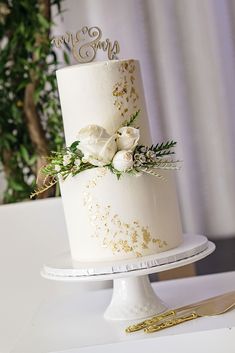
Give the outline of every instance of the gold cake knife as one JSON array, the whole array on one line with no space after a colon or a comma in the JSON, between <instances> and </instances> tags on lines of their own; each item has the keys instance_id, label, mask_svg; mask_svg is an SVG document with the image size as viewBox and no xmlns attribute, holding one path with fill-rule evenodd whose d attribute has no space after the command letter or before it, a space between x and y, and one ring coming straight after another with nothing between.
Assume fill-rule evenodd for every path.
<instances>
[{"instance_id":1,"label":"gold cake knife","mask_svg":"<svg viewBox=\"0 0 235 353\"><path fill-rule=\"evenodd\" d=\"M194 310L194 311L201 306L209 305L210 306L214 307L218 306L222 303L231 303L235 302L235 291L233 291L221 295L210 298L194 303L184 306L171 310L165 312L161 314L157 315L133 325L127 327L125 331L129 333L135 332L146 328L153 325L157 324L163 321L171 319L172 322L176 316L179 316L179 314L183 314L185 311L188 312ZM192 320L194 318L195 318L193 314ZM184 316L185 318L188 316ZM184 320L187 321L189 320Z\"/></svg>"},{"instance_id":2,"label":"gold cake knife","mask_svg":"<svg viewBox=\"0 0 235 353\"><path fill-rule=\"evenodd\" d=\"M144 329L144 332L149 333L151 333L159 331L163 329L167 328L186 322L200 317L209 316L213 316L222 314L226 312L235 306L235 294L234 296L228 297L227 298L220 301L209 302L201 305L197 307L187 315L182 316L173 318L174 319L167 320L159 324L155 324L148 327Z\"/></svg>"}]
</instances>

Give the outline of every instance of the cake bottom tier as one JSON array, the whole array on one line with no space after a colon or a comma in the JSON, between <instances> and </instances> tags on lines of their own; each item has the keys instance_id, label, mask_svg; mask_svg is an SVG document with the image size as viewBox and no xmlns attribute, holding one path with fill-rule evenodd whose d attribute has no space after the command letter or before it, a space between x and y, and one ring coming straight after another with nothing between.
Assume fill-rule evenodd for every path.
<instances>
[{"instance_id":1,"label":"cake bottom tier","mask_svg":"<svg viewBox=\"0 0 235 353\"><path fill-rule=\"evenodd\" d=\"M72 258L78 261L106 261L121 259L127 259L159 253L179 246L183 238L175 185L173 175L175 171L159 171L166 180L161 180L156 177L144 174L139 176L133 176L125 175L119 179L106 168L98 168L85 171L74 177L70 177L60 183L63 203Z\"/></svg>"}]
</instances>

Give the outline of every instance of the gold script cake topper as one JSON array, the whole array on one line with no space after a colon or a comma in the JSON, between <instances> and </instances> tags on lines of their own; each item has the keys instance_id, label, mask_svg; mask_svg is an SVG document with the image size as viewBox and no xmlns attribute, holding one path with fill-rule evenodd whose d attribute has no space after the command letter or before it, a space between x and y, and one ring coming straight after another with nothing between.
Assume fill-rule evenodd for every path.
<instances>
[{"instance_id":1,"label":"gold script cake topper","mask_svg":"<svg viewBox=\"0 0 235 353\"><path fill-rule=\"evenodd\" d=\"M61 48L62 45L69 46L75 59L80 63L87 63L91 62L95 59L96 55L98 49L101 49L107 53L109 60L117 59L117 55L120 51L120 47L118 41L115 40L113 43L107 38L104 40L102 40L102 32L100 28L96 27L89 27L85 26L74 34L67 32L63 35L52 38L52 44L54 44L57 48Z\"/></svg>"}]
</instances>

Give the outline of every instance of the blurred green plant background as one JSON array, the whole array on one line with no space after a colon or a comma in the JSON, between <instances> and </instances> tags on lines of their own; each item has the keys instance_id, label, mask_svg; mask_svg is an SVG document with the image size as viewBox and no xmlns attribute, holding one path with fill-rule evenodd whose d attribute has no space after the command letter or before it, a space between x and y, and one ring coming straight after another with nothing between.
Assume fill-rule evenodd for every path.
<instances>
[{"instance_id":1,"label":"blurred green plant background","mask_svg":"<svg viewBox=\"0 0 235 353\"><path fill-rule=\"evenodd\" d=\"M3 202L8 203L16 202L28 199L35 186L38 173L48 155L50 150L58 151L64 144L64 138L61 113L57 88L55 72L59 64L56 54L50 43L50 35L52 26L51 11L51 6L55 5L57 13L61 13L61 0L9 0L0 2L0 163L6 182L6 188L4 193ZM55 195L55 190L50 190L41 196L46 197ZM68 63L66 52L64 57Z\"/></svg>"}]
</instances>

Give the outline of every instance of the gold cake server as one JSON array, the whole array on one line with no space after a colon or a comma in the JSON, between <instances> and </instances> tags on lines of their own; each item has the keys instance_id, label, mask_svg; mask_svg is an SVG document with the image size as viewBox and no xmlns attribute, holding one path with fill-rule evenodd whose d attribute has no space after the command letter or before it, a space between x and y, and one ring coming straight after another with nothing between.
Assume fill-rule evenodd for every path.
<instances>
[{"instance_id":1,"label":"gold cake server","mask_svg":"<svg viewBox=\"0 0 235 353\"><path fill-rule=\"evenodd\" d=\"M159 323L164 320L168 319L175 318L177 315L182 314L186 311L186 312L194 310L199 307L203 305L212 305L216 306L218 304L222 303L227 300L228 301L232 303L235 301L235 291L233 291L221 295L210 298L194 303L174 309L170 310L158 315L156 315L150 318L133 325L128 326L125 331L129 333L135 332L146 328L155 324Z\"/></svg>"},{"instance_id":2,"label":"gold cake server","mask_svg":"<svg viewBox=\"0 0 235 353\"><path fill-rule=\"evenodd\" d=\"M151 333L159 331L163 329L167 328L186 322L200 317L209 316L219 315L224 313L235 306L235 295L232 297L227 297L227 298L220 301L210 302L203 304L198 307L194 308L194 310L189 314L185 316L172 318L174 319L167 320L159 324L150 325L144 329L144 332L149 333Z\"/></svg>"}]
</instances>

